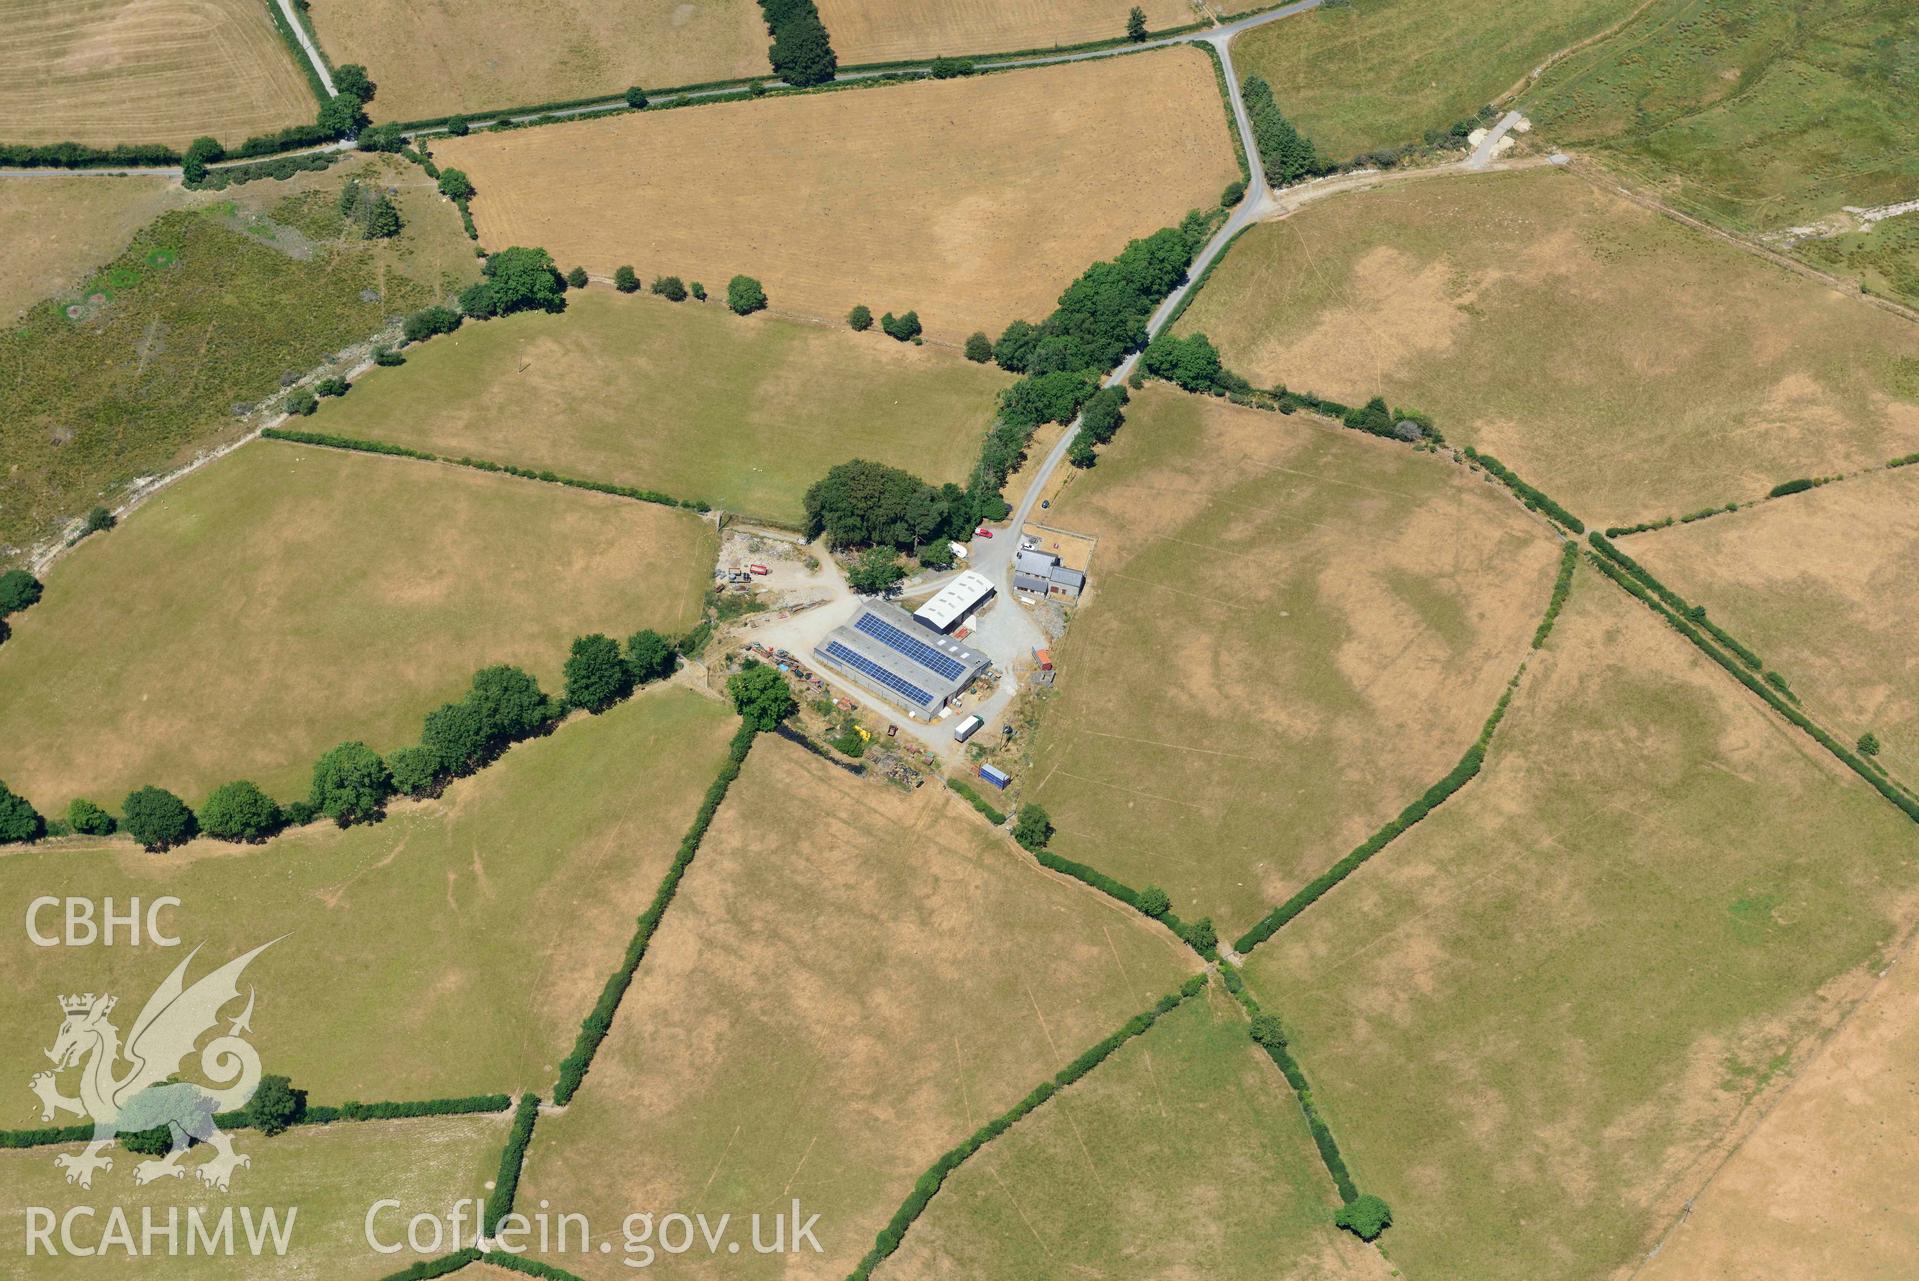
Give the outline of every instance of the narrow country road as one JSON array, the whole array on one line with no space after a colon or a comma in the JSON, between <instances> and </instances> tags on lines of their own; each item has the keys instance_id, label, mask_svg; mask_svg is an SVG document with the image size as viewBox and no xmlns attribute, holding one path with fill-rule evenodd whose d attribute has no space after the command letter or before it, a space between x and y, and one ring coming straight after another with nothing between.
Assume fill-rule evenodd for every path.
<instances>
[{"instance_id":1,"label":"narrow country road","mask_svg":"<svg viewBox=\"0 0 1919 1281\"><path fill-rule=\"evenodd\" d=\"M331 77L327 64L299 18L293 0L276 0L277 8L305 52L307 59L329 98L335 96L338 91Z\"/></svg>"}]
</instances>

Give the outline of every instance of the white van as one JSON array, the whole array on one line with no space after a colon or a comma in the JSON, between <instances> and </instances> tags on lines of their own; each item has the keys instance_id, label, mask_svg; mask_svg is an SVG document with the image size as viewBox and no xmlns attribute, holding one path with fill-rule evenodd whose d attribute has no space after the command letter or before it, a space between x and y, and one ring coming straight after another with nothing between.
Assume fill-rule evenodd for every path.
<instances>
[{"instance_id":1,"label":"white van","mask_svg":"<svg viewBox=\"0 0 1919 1281\"><path fill-rule=\"evenodd\" d=\"M977 713L968 716L956 726L953 732L955 742L965 742L983 726L983 720Z\"/></svg>"}]
</instances>

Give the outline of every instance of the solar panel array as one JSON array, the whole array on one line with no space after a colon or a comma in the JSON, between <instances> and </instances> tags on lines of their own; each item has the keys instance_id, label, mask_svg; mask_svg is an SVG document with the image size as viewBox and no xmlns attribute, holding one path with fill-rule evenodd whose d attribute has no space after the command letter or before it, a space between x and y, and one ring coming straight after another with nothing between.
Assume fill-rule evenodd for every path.
<instances>
[{"instance_id":1,"label":"solar panel array","mask_svg":"<svg viewBox=\"0 0 1919 1281\"><path fill-rule=\"evenodd\" d=\"M828 656L851 667L922 706L930 706L934 700L933 696L923 689L899 677L838 641L829 641L823 652Z\"/></svg>"},{"instance_id":2,"label":"solar panel array","mask_svg":"<svg viewBox=\"0 0 1919 1281\"><path fill-rule=\"evenodd\" d=\"M866 634L949 680L957 678L965 671L965 665L912 636L898 627L871 613L863 613L856 621L856 630Z\"/></svg>"}]
</instances>

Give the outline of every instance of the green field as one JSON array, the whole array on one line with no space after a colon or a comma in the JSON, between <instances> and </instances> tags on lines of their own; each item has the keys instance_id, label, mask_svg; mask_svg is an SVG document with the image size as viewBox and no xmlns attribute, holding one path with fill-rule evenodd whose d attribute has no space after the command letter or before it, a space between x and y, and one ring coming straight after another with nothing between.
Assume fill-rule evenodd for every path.
<instances>
[{"instance_id":1,"label":"green field","mask_svg":"<svg viewBox=\"0 0 1919 1281\"><path fill-rule=\"evenodd\" d=\"M1430 412L1449 441L1488 451L1594 526L1629 524L1761 496L1781 480L1853 470L1919 448L1919 331L1900 317L1780 268L1555 169L1440 178L1338 196L1248 232L1221 263L1177 328L1210 334L1228 365L1264 387L1280 383L1357 405L1375 393Z\"/></svg>"},{"instance_id":2,"label":"green field","mask_svg":"<svg viewBox=\"0 0 1919 1281\"><path fill-rule=\"evenodd\" d=\"M292 233L266 210L280 212L286 190L322 190L329 202L344 181L345 167L285 183L261 182L209 199L197 210L168 212L142 229L97 272L0 331L0 458L0 565L101 501L111 502L131 479L164 471L243 431L239 413L280 391L283 377L301 375L403 312L439 299L447 285L472 275L474 263L450 207L419 194L420 171L388 158L364 166L390 184L402 184L398 202L409 226L394 242L314 241ZM457 236L464 263L446 251Z\"/></svg>"},{"instance_id":3,"label":"green field","mask_svg":"<svg viewBox=\"0 0 1919 1281\"><path fill-rule=\"evenodd\" d=\"M112 991L126 1021L191 947L205 945L192 977L272 939L279 939L246 973L259 992L253 1025L265 1070L290 1076L319 1103L417 1099L551 1087L557 1063L619 956L719 764L733 720L720 703L678 688L662 688L523 744L473 778L454 782L440 801L396 804L385 822L341 830L323 821L250 848L203 839L162 855L146 855L126 840L72 840L0 856L4 901L22 905L41 895L132 898L178 897L182 904L164 919L183 947L39 948L17 927L0 940L11 983L0 997L0 1024L17 1032L0 1050L0 1070L25 1085L59 1028L55 992ZM8 1126L35 1125L39 1109L24 1092ZM57 912L40 920L42 932L58 932Z\"/></svg>"},{"instance_id":4,"label":"green field","mask_svg":"<svg viewBox=\"0 0 1919 1281\"><path fill-rule=\"evenodd\" d=\"M1321 1110L1355 1172L1394 1208L1388 1253L1406 1275L1484 1279L1613 1276L1646 1250L1702 1182L1736 1119L1844 1010L1900 931L1919 884L1911 823L1804 736L1748 696L1650 612L1589 570L1582 570L1550 641L1524 677L1479 778L1252 953L1246 974L1264 1005L1284 1018Z\"/></svg>"},{"instance_id":5,"label":"green field","mask_svg":"<svg viewBox=\"0 0 1919 1281\"><path fill-rule=\"evenodd\" d=\"M1051 848L1135 886L1161 885L1185 920L1209 915L1229 939L1325 869L1450 770L1472 741L1522 657L1545 606L1558 557L1552 536L1500 491L1437 456L1302 417L1263 413L1154 386L1134 397L1124 428L1093 471L1069 484L1048 519L1099 538L1090 569L1094 591L1054 653L1060 676L1042 712L1033 756L1016 770L1059 828Z\"/></svg>"},{"instance_id":6,"label":"green field","mask_svg":"<svg viewBox=\"0 0 1919 1281\"><path fill-rule=\"evenodd\" d=\"M1388 1270L1379 1256L1331 1224L1337 1200L1285 1079L1248 1038L1244 1014L1216 983L961 1166L909 1232L898 1255L875 1271L879 1281L960 1281L965 1278L1128 1278L1285 1276L1292 1281L1386 1276Z\"/></svg>"},{"instance_id":7,"label":"green field","mask_svg":"<svg viewBox=\"0 0 1919 1281\"><path fill-rule=\"evenodd\" d=\"M1919 196L1919 95L1913 87L1919 64L1911 36L1912 8L1899 0L1658 0L1618 34L1564 60L1521 103L1552 142L1584 149L1683 208L1744 232L1771 232L1839 213L1843 205L1873 207ZM1919 243L1897 222L1845 242L1809 241L1800 252L1814 261L1864 276L1876 286L1919 302Z\"/></svg>"},{"instance_id":8,"label":"green field","mask_svg":"<svg viewBox=\"0 0 1919 1281\"><path fill-rule=\"evenodd\" d=\"M1632 12L1633 0L1548 0L1518 10L1487 0L1438 5L1419 0L1353 0L1300 14L1250 30L1232 43L1233 58L1242 75L1259 74L1271 83L1280 109L1313 141L1323 158L1343 163L1360 154L1420 142L1430 130L1445 130L1508 90L1558 50L1599 33Z\"/></svg>"},{"instance_id":9,"label":"green field","mask_svg":"<svg viewBox=\"0 0 1919 1281\"><path fill-rule=\"evenodd\" d=\"M314 420L315 429L403 444L448 456L473 456L646 488L787 524L803 523L803 492L833 465L858 457L906 468L934 483L964 481L1007 375L936 348L914 348L881 336L764 317L742 320L720 305L621 296L603 285L570 294L564 316L526 315L464 329L409 351L406 367L374 371Z\"/></svg>"},{"instance_id":10,"label":"green field","mask_svg":"<svg viewBox=\"0 0 1919 1281\"><path fill-rule=\"evenodd\" d=\"M905 793L878 781L855 779L780 738L760 737L712 826L577 1097L537 1126L521 1189L522 1206L544 1200L610 1223L635 1210L733 1215L741 1232L749 1214L784 1211L794 1197L819 1220L821 1254L709 1256L703 1249L655 1261L649 1276L843 1277L934 1159L1195 972L1196 959L1164 931L1084 887L1042 871L941 787ZM633 1274L620 1258L545 1253L545 1260L593 1280Z\"/></svg>"},{"instance_id":11,"label":"green field","mask_svg":"<svg viewBox=\"0 0 1919 1281\"><path fill-rule=\"evenodd\" d=\"M0 649L0 778L52 815L80 795L114 808L134 786L162 785L196 805L213 786L248 777L285 801L304 795L316 755L345 739L362 739L383 752L415 742L424 713L463 693L474 670L497 662L519 664L555 692L571 638L595 630L623 637L644 626L675 634L697 620L715 544L711 528L689 512L470 470L263 441L250 444L161 492L112 532L86 541L50 572L43 601L11 619L14 637Z\"/></svg>"},{"instance_id":12,"label":"green field","mask_svg":"<svg viewBox=\"0 0 1919 1281\"><path fill-rule=\"evenodd\" d=\"M230 1194L204 1188L192 1175L136 1186L131 1171L140 1158L114 1148L114 1169L96 1175L90 1191L68 1186L53 1161L56 1154L77 1151L77 1145L0 1153L0 1275L46 1281L104 1281L133 1274L165 1281L374 1281L414 1261L413 1254L383 1255L365 1244L368 1209L383 1198L400 1200L404 1211L382 1211L375 1224L382 1245L403 1240L406 1220L419 1212L443 1217L459 1199L483 1198L496 1172L509 1121L503 1115L301 1126L269 1140L249 1130L235 1133L235 1145L252 1163L234 1173ZM76 1220L76 1245L98 1244L112 1207L125 1211L138 1242L143 1211L150 1208L162 1229L172 1208L180 1212L179 1257L170 1257L163 1237L137 1258L110 1247L97 1257L27 1255L27 1208L41 1207L62 1215L72 1206L94 1206L97 1215ZM213 1221L228 1206L235 1210L234 1238L244 1243L240 1208L294 1215L286 1254L185 1257L190 1206ZM181 1163L191 1171L206 1149L198 1148Z\"/></svg>"}]
</instances>

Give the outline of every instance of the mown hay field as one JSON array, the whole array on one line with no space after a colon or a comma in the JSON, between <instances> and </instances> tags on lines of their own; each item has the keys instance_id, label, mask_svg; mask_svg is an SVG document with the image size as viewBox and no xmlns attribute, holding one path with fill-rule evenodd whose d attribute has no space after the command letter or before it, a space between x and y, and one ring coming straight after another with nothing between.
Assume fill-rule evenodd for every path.
<instances>
[{"instance_id":1,"label":"mown hay field","mask_svg":"<svg viewBox=\"0 0 1919 1281\"><path fill-rule=\"evenodd\" d=\"M1491 453L1593 526L1629 524L1759 496L1784 479L1854 470L1919 448L1919 332L1905 320L1645 210L1564 172L1537 169L1515 173L1440 178L1341 195L1249 232L1222 262L1177 328L1210 334L1228 365L1264 387L1281 383L1357 405L1373 394L1429 411L1448 440Z\"/></svg>"},{"instance_id":2,"label":"mown hay field","mask_svg":"<svg viewBox=\"0 0 1919 1281\"><path fill-rule=\"evenodd\" d=\"M1554 52L1609 29L1633 11L1636 0L1552 0L1528 5L1522 16L1492 0L1438 6L1419 0L1355 0L1348 4L1330 5L1252 29L1234 39L1233 56L1241 75L1258 74L1271 82L1279 108L1312 140L1322 156L1343 163L1360 154L1420 142L1429 130L1444 130L1513 87Z\"/></svg>"},{"instance_id":3,"label":"mown hay field","mask_svg":"<svg viewBox=\"0 0 1919 1281\"><path fill-rule=\"evenodd\" d=\"M304 795L313 759L342 740L361 739L383 752L415 742L424 713L463 693L474 670L497 662L521 665L554 691L572 638L595 630L621 637L648 625L672 635L695 622L715 554L712 530L693 513L465 469L263 441L249 444L160 493L116 529L84 542L48 575L44 600L11 619L15 635L0 651L0 778L49 813L82 795L114 808L130 789L152 783L195 803L223 781L248 777L284 801Z\"/></svg>"},{"instance_id":4,"label":"mown hay field","mask_svg":"<svg viewBox=\"0 0 1919 1281\"><path fill-rule=\"evenodd\" d=\"M1590 570L1582 568L1547 646L1530 664L1478 778L1253 952L1245 972L1264 1005L1284 1019L1321 1111L1360 1182L1392 1204L1391 1258L1409 1275L1521 1278L1613 1275L1630 1268L1677 1217L1731 1140L1853 1003L1919 908L1912 823L1804 735L1748 695L1654 614Z\"/></svg>"},{"instance_id":5,"label":"mown hay field","mask_svg":"<svg viewBox=\"0 0 1919 1281\"><path fill-rule=\"evenodd\" d=\"M345 400L326 407L313 423L324 431L397 443L453 457L467 455L660 491L791 525L804 522L804 491L835 464L857 457L908 469L932 483L964 482L1007 375L943 349L900 344L874 330L864 334L768 316L735 317L718 300L673 304L654 297L626 297L599 286L569 293L563 316L521 315L463 329L409 350L405 367L369 372Z\"/></svg>"},{"instance_id":6,"label":"mown hay field","mask_svg":"<svg viewBox=\"0 0 1919 1281\"><path fill-rule=\"evenodd\" d=\"M1882 744L1881 760L1902 783L1919 784L1919 659L1911 644L1919 625L1919 467L1877 472L1728 514L1623 540L1620 547L1759 653L1786 677L1817 718L1847 743L1870 731Z\"/></svg>"},{"instance_id":7,"label":"mown hay field","mask_svg":"<svg viewBox=\"0 0 1919 1281\"><path fill-rule=\"evenodd\" d=\"M1436 456L1323 423L1249 410L1155 386L1136 395L1114 445L1054 503L1049 522L1097 537L1090 596L1055 654L1060 676L1042 712L1031 764L1023 771L1058 828L1051 848L1138 887L1160 885L1186 920L1208 915L1229 939L1336 861L1448 772L1473 741L1524 654L1547 600L1558 557L1553 537L1499 489Z\"/></svg>"},{"instance_id":8,"label":"mown hay field","mask_svg":"<svg viewBox=\"0 0 1919 1281\"><path fill-rule=\"evenodd\" d=\"M384 155L297 177L186 197L191 207L167 212L97 256L60 289L47 289L21 320L0 327L0 449L0 563L12 561L97 503L113 504L135 478L167 472L203 449L232 441L248 430L242 415L355 342L370 338L398 314L439 300L479 274L455 208L437 197L418 168ZM391 188L406 224L397 238L368 241L347 230L334 202L349 175ZM75 181L116 185L122 181L94 177Z\"/></svg>"},{"instance_id":9,"label":"mown hay field","mask_svg":"<svg viewBox=\"0 0 1919 1281\"><path fill-rule=\"evenodd\" d=\"M313 0L310 15L319 42L335 63L360 62L380 88L369 110L376 120L407 121L620 93L635 83L648 89L768 74L768 36L755 0L628 0L616 5L584 0L547 0L535 6L508 0L433 0L401 5L384 0Z\"/></svg>"},{"instance_id":10,"label":"mown hay field","mask_svg":"<svg viewBox=\"0 0 1919 1281\"><path fill-rule=\"evenodd\" d=\"M7 142L37 144L68 141L105 147L122 142L183 146L196 137L209 134L232 146L251 136L311 122L319 104L261 0L0 0L0 132Z\"/></svg>"},{"instance_id":11,"label":"mown hay field","mask_svg":"<svg viewBox=\"0 0 1919 1281\"><path fill-rule=\"evenodd\" d=\"M773 308L840 322L855 303L881 312L916 310L930 338L955 343L977 328L995 335L1013 318L1043 319L1064 287L1093 262L1215 200L1238 171L1211 65L1201 52L1180 48L1098 61L990 75L633 114L437 142L437 160L468 172L479 191L471 207L486 246L543 245L560 261L603 275L630 263L645 277L667 273L702 279L718 297L736 272L761 279Z\"/></svg>"},{"instance_id":12,"label":"mown hay field","mask_svg":"<svg viewBox=\"0 0 1919 1281\"><path fill-rule=\"evenodd\" d=\"M1856 224L1842 210L1904 202L1919 192L1919 151L1911 143L1919 124L1919 95L1912 90L1911 7L1897 0L1655 0L1615 35L1578 52L1547 72L1521 103L1553 142L1575 146L1675 205L1741 231L1764 233L1820 222L1842 229ZM1803 240L1794 251L1820 265L1860 277L1875 287L1919 303L1919 241L1908 220L1887 222L1868 234Z\"/></svg>"},{"instance_id":13,"label":"mown hay field","mask_svg":"<svg viewBox=\"0 0 1919 1281\"><path fill-rule=\"evenodd\" d=\"M11 324L33 303L77 287L86 274L117 257L136 231L179 199L179 190L160 176L112 178L48 175L0 180L0 241L9 247L0 260L0 325Z\"/></svg>"},{"instance_id":14,"label":"mown hay field","mask_svg":"<svg viewBox=\"0 0 1919 1281\"><path fill-rule=\"evenodd\" d=\"M188 1174L136 1186L132 1169L142 1158L113 1146L114 1169L96 1175L91 1190L68 1185L53 1158L80 1150L80 1144L0 1153L0 1249L27 1269L7 1274L49 1281L93 1281L126 1265L127 1252L111 1244L91 1258L66 1253L55 1230L53 1258L42 1245L28 1256L27 1219L31 1206L63 1215L73 1207L97 1207L94 1215L75 1218L75 1245L95 1245L108 1228L110 1207L126 1214L137 1250L145 1211L163 1233L171 1211L180 1214L175 1250L158 1234L149 1253L138 1254L137 1275L157 1281L307 1281L311 1278L374 1278L415 1260L413 1254L381 1255L368 1245L366 1219L375 1201L398 1199L405 1209L382 1211L374 1223L382 1245L404 1242L407 1218L422 1213L443 1218L460 1200L484 1199L507 1137L509 1117L503 1114L297 1127L268 1140L252 1130L235 1132L235 1147L252 1162L233 1173L230 1193L204 1187L191 1172L210 1149L196 1146L181 1162ZM233 1210L235 1253L188 1253L189 1212L197 1208L212 1231L224 1211ZM293 1225L284 1255L268 1246L258 1258L247 1251L242 1206L258 1221L268 1209Z\"/></svg>"},{"instance_id":15,"label":"mown hay field","mask_svg":"<svg viewBox=\"0 0 1919 1281\"><path fill-rule=\"evenodd\" d=\"M288 1075L320 1105L548 1090L583 1018L618 959L717 770L735 721L722 703L677 686L650 690L596 717L577 716L546 737L519 744L474 776L454 781L438 800L394 802L385 821L342 830L323 820L252 847L202 838L161 855L146 854L126 838L73 838L0 856L0 888L21 905L43 895L151 901L168 894L181 900L160 919L184 947L35 947L19 924L0 940L0 956L17 980L0 997L0 1017L17 1034L0 1047L0 1066L24 1082L41 1069L59 1023L52 993L110 990L128 1021L192 946L202 946L190 978L277 938L246 970L258 993L253 1040L267 1072ZM37 1123L33 1101L23 1093L14 1128ZM56 908L37 922L43 934L61 929Z\"/></svg>"},{"instance_id":16,"label":"mown hay field","mask_svg":"<svg viewBox=\"0 0 1919 1281\"><path fill-rule=\"evenodd\" d=\"M884 3L867 3L862 0L824 0L818 7L842 65L1035 49L1119 38L1125 34L1131 0L888 0ZM1150 29L1158 30L1194 22L1194 12L1185 0L1141 0Z\"/></svg>"},{"instance_id":17,"label":"mown hay field","mask_svg":"<svg viewBox=\"0 0 1919 1281\"><path fill-rule=\"evenodd\" d=\"M580 1090L563 1114L543 1118L535 1132L520 1193L613 1224L637 1209L669 1207L688 1215L730 1213L743 1234L748 1215L786 1213L793 1198L819 1219L820 1253L661 1256L654 1262L663 1276L843 1278L932 1161L1195 972L1197 961L1163 930L1082 886L1043 871L941 787L905 794L880 781L855 778L781 738L760 737L706 837ZM631 1274L616 1246L611 1257L570 1253L547 1259L592 1281Z\"/></svg>"},{"instance_id":18,"label":"mown hay field","mask_svg":"<svg viewBox=\"0 0 1919 1281\"><path fill-rule=\"evenodd\" d=\"M983 1277L1023 1279L1217 1277L1283 1275L1293 1281L1384 1281L1392 1272L1381 1255L1332 1225L1337 1200L1287 1081L1248 1037L1245 1014L1217 982L1130 1042L1094 1072L988 1146L947 1179L897 1255L875 1272L880 1281L955 1281Z\"/></svg>"}]
</instances>

